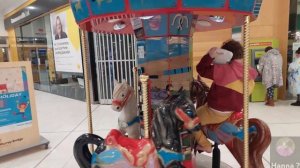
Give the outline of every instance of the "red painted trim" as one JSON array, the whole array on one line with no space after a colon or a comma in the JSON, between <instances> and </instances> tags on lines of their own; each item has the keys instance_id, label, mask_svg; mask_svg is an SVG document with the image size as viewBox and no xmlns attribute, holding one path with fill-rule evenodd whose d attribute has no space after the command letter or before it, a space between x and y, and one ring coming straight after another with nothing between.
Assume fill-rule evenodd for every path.
<instances>
[{"instance_id":1,"label":"red painted trim","mask_svg":"<svg viewBox=\"0 0 300 168\"><path fill-rule=\"evenodd\" d=\"M85 0L86 2L87 8L88 6L89 14L90 16L94 16L93 15L90 4L88 1L89 0Z\"/></svg>"},{"instance_id":2,"label":"red painted trim","mask_svg":"<svg viewBox=\"0 0 300 168\"><path fill-rule=\"evenodd\" d=\"M130 10L130 4L129 0L125 0L125 12L127 13L128 12L129 14Z\"/></svg>"},{"instance_id":3,"label":"red painted trim","mask_svg":"<svg viewBox=\"0 0 300 168\"><path fill-rule=\"evenodd\" d=\"M130 7L129 0L125 0L125 10L124 12L120 12L98 15L93 15L91 8L91 4L86 0L87 5L89 12L90 17L83 20L77 23L80 27L89 31L96 30L94 31L105 32L110 32L122 34L131 34L135 33L133 31L128 29L124 29L123 31L109 31L109 29L104 29L102 30L98 28L94 29L93 28L92 24L92 20L103 20L104 21L109 20L113 18L118 18L122 19L126 15L126 19L130 19L130 17L148 16L155 15L168 14L168 22L170 22L170 14L175 13L181 13L210 15L214 15L214 12L218 13L215 15L222 15L223 12L225 16L226 15L234 15L239 16L250 15L253 21L255 17L252 12L249 12L233 10L229 9L229 0L226 0L224 8L182 8L182 0L178 0L178 3L176 8L153 9L147 10L134 11L130 9ZM176 35L179 37L189 37L191 36L191 32L190 30L189 35ZM167 33L168 32L166 36L170 36L170 24L168 27ZM151 37L145 36L145 38L149 38ZM231 26L233 26L233 23L230 23ZM102 21L99 21L100 25ZM155 36L158 37L163 37L161 36ZM196 29L198 31L202 31L197 29Z\"/></svg>"},{"instance_id":4,"label":"red painted trim","mask_svg":"<svg viewBox=\"0 0 300 168\"><path fill-rule=\"evenodd\" d=\"M224 8L229 10L230 8L230 0L226 0L224 7Z\"/></svg>"},{"instance_id":5,"label":"red painted trim","mask_svg":"<svg viewBox=\"0 0 300 168\"><path fill-rule=\"evenodd\" d=\"M177 0L177 8L178 10L182 10L183 6L182 0Z\"/></svg>"},{"instance_id":6,"label":"red painted trim","mask_svg":"<svg viewBox=\"0 0 300 168\"><path fill-rule=\"evenodd\" d=\"M81 24L88 21L92 19L99 18L107 19L111 17L116 17L120 16L121 17L125 15L133 15L137 17L142 16L147 16L164 14L173 13L187 13L191 12L193 15L193 13L202 12L206 12L211 15L213 15L213 12L222 12L231 13L236 15L240 14L241 15L253 15L253 13L249 12L240 11L236 10L232 10L220 9L219 10L213 9L208 8L199 10L199 8L187 8L181 11L173 10L162 10L164 11L154 10L142 11L130 13L122 12L114 13L104 14L100 16L96 15L91 15L90 17L79 22Z\"/></svg>"}]
</instances>

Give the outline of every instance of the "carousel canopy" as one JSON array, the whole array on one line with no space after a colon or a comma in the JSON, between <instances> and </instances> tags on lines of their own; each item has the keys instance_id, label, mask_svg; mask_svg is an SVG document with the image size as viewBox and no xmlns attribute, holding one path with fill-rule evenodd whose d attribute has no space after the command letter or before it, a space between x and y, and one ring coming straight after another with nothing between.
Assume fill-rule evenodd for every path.
<instances>
[{"instance_id":1,"label":"carousel canopy","mask_svg":"<svg viewBox=\"0 0 300 168\"><path fill-rule=\"evenodd\" d=\"M120 33L125 34L130 34L134 33L139 37L151 37L174 36L189 36L195 31L205 31L228 28L242 25L244 20L245 15L251 16L251 20L255 20L259 12L261 6L262 0L70 0L70 3L77 22L81 29L94 32Z\"/></svg>"}]
</instances>

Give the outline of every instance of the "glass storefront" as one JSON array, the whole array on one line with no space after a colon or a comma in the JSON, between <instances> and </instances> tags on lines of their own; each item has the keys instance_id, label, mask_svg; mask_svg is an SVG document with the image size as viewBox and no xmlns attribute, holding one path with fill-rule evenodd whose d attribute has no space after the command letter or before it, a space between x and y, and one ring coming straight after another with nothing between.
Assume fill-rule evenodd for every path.
<instances>
[{"instance_id":1,"label":"glass storefront","mask_svg":"<svg viewBox=\"0 0 300 168\"><path fill-rule=\"evenodd\" d=\"M61 72L56 71L54 53L52 40L52 33L51 29L50 14L45 16L37 19L25 25L19 27L15 29L16 36L17 40L18 54L20 61L31 61L32 65L33 76L34 84L35 89L48 92L70 98L80 100L85 100L85 94L83 78L83 73Z\"/></svg>"},{"instance_id":2,"label":"glass storefront","mask_svg":"<svg viewBox=\"0 0 300 168\"><path fill-rule=\"evenodd\" d=\"M8 37L0 37L0 62L8 62L9 60L8 53L7 38Z\"/></svg>"}]
</instances>

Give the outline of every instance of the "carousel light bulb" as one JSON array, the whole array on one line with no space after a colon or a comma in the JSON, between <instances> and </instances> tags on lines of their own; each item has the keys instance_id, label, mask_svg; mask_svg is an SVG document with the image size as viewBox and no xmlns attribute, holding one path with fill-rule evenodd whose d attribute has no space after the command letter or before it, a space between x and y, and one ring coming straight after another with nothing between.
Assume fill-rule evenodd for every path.
<instances>
[{"instance_id":1,"label":"carousel light bulb","mask_svg":"<svg viewBox=\"0 0 300 168\"><path fill-rule=\"evenodd\" d=\"M113 27L114 30L118 31L123 29L127 26L126 25L124 21L119 21L121 22L116 23Z\"/></svg>"},{"instance_id":2,"label":"carousel light bulb","mask_svg":"<svg viewBox=\"0 0 300 168\"><path fill-rule=\"evenodd\" d=\"M147 20L153 18L155 16L142 16L144 17L139 17L140 19Z\"/></svg>"},{"instance_id":3,"label":"carousel light bulb","mask_svg":"<svg viewBox=\"0 0 300 168\"><path fill-rule=\"evenodd\" d=\"M111 19L106 22L110 23L114 23L120 21L120 19Z\"/></svg>"},{"instance_id":4,"label":"carousel light bulb","mask_svg":"<svg viewBox=\"0 0 300 168\"><path fill-rule=\"evenodd\" d=\"M221 16L210 16L210 20L218 23L223 23L225 19L225 17Z\"/></svg>"}]
</instances>

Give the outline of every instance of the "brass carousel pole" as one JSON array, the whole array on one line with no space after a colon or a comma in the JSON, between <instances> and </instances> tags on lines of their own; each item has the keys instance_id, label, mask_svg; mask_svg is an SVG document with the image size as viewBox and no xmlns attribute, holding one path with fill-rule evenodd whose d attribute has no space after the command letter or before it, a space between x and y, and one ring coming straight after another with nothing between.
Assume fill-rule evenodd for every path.
<instances>
[{"instance_id":1,"label":"brass carousel pole","mask_svg":"<svg viewBox=\"0 0 300 168\"><path fill-rule=\"evenodd\" d=\"M142 92L143 102L142 107L143 115L144 125L144 129L145 135L144 133L144 138L149 139L150 137L150 131L149 126L150 128L149 121L149 111L148 107L149 103L147 102L149 102L148 97L148 84L149 76L141 75L140 78L142 86Z\"/></svg>"},{"instance_id":2,"label":"brass carousel pole","mask_svg":"<svg viewBox=\"0 0 300 168\"><path fill-rule=\"evenodd\" d=\"M86 104L87 108L88 124L88 133L93 134L93 124L92 115L91 106L90 89L89 77L88 56L87 57L88 50L86 42L87 42L86 36L86 32L82 30L81 31L81 41L83 52L83 68L84 74L85 90Z\"/></svg>"},{"instance_id":3,"label":"brass carousel pole","mask_svg":"<svg viewBox=\"0 0 300 168\"><path fill-rule=\"evenodd\" d=\"M243 89L243 93L244 93L243 97L244 109L243 107L244 117L244 142L244 161L243 168L248 168L249 166L249 124L248 120L249 116L249 48L250 42L249 38L250 34L250 16L246 16L243 28L243 34L244 54L244 63L243 61L244 69L244 80L243 84L244 84Z\"/></svg>"}]
</instances>

